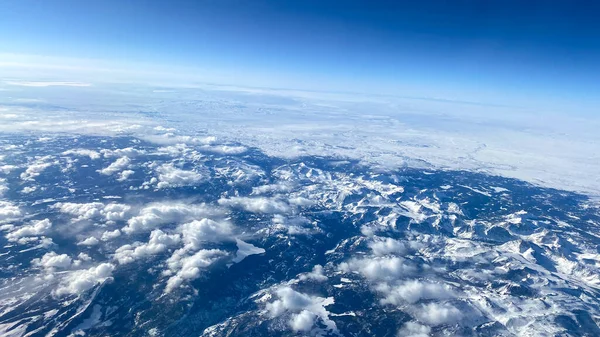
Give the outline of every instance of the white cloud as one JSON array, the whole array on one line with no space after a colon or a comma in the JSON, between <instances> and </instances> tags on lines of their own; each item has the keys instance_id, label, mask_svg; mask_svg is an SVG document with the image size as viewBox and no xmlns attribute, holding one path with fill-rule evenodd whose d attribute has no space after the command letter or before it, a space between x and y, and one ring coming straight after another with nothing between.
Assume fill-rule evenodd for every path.
<instances>
[{"instance_id":1,"label":"white cloud","mask_svg":"<svg viewBox=\"0 0 600 337\"><path fill-rule=\"evenodd\" d=\"M232 240L233 225L226 221L222 221L218 222L210 219L205 218L200 220L196 220L182 225L177 228L182 233L183 241L189 249L197 249L201 248L203 243L208 242L214 242L226 240Z\"/></svg>"},{"instance_id":2,"label":"white cloud","mask_svg":"<svg viewBox=\"0 0 600 337\"><path fill-rule=\"evenodd\" d=\"M288 204L281 201L269 198L261 197L247 198L249 197L233 197L229 198L222 198L218 200L218 204L225 206L242 208L249 212L258 213L287 213L291 210Z\"/></svg>"},{"instance_id":3,"label":"white cloud","mask_svg":"<svg viewBox=\"0 0 600 337\"><path fill-rule=\"evenodd\" d=\"M222 257L228 254L222 250L214 249L208 250L201 250L190 256L183 257L175 254L168 260L169 268L176 274L169 278L165 289L165 293L169 293L186 281L192 280L198 278L202 270L207 268Z\"/></svg>"},{"instance_id":4,"label":"white cloud","mask_svg":"<svg viewBox=\"0 0 600 337\"><path fill-rule=\"evenodd\" d=\"M181 202L168 202L164 203L152 203L141 209L138 215L128 220L128 225L121 230L128 234L136 232L149 231L163 224L174 223L180 223L197 219L205 218L217 214L221 214L220 210L208 206L204 204L189 204Z\"/></svg>"},{"instance_id":5,"label":"white cloud","mask_svg":"<svg viewBox=\"0 0 600 337\"><path fill-rule=\"evenodd\" d=\"M39 259L33 259L32 264L45 269L49 270L62 269L66 269L71 266L72 260L67 254L58 254L54 252L49 252L44 255Z\"/></svg>"},{"instance_id":6,"label":"white cloud","mask_svg":"<svg viewBox=\"0 0 600 337\"><path fill-rule=\"evenodd\" d=\"M232 262L236 263L240 262L248 256L252 255L261 254L265 253L265 249L261 248L245 242L239 239L236 239L236 243L238 249L234 258Z\"/></svg>"},{"instance_id":7,"label":"white cloud","mask_svg":"<svg viewBox=\"0 0 600 337\"><path fill-rule=\"evenodd\" d=\"M431 328L427 326L414 322L407 322L398 332L398 337L429 337L431 332Z\"/></svg>"},{"instance_id":8,"label":"white cloud","mask_svg":"<svg viewBox=\"0 0 600 337\"><path fill-rule=\"evenodd\" d=\"M104 204L100 202L86 203L73 203L68 202L64 203L57 203L52 207L59 209L60 212L72 215L77 216L79 220L99 218L101 217L109 221L123 220L128 218L131 207L127 205L115 203Z\"/></svg>"},{"instance_id":9,"label":"white cloud","mask_svg":"<svg viewBox=\"0 0 600 337\"><path fill-rule=\"evenodd\" d=\"M293 331L307 331L311 330L315 323L316 314L308 310L303 310L298 314L294 315L290 321L290 325Z\"/></svg>"},{"instance_id":10,"label":"white cloud","mask_svg":"<svg viewBox=\"0 0 600 337\"><path fill-rule=\"evenodd\" d=\"M409 261L399 257L391 256L386 257L364 258L358 259L354 258L340 264L339 269L344 272L352 272L357 271L369 280L383 280L390 279L392 280L412 275L416 272L416 267L409 262Z\"/></svg>"},{"instance_id":11,"label":"white cloud","mask_svg":"<svg viewBox=\"0 0 600 337\"><path fill-rule=\"evenodd\" d=\"M446 303L442 304L436 303L430 303L428 304L423 304L420 308L416 309L414 314L416 318L425 323L431 325L451 324L459 321L464 317L460 310L455 307L451 305Z\"/></svg>"},{"instance_id":12,"label":"white cloud","mask_svg":"<svg viewBox=\"0 0 600 337\"><path fill-rule=\"evenodd\" d=\"M17 166L13 165L4 165L0 166L0 173L7 174L14 170L18 168Z\"/></svg>"},{"instance_id":13,"label":"white cloud","mask_svg":"<svg viewBox=\"0 0 600 337\"><path fill-rule=\"evenodd\" d=\"M129 148L117 149L103 149L100 151L104 156L105 158L118 157L126 157L131 158L146 154L146 151L133 148L134 147L127 147Z\"/></svg>"},{"instance_id":14,"label":"white cloud","mask_svg":"<svg viewBox=\"0 0 600 337\"><path fill-rule=\"evenodd\" d=\"M52 224L48 218L43 220L36 220L32 221L30 225L26 225L19 227L15 230L7 234L6 236L9 241L15 241L21 238L26 237L35 237L40 235L44 235L48 233L52 227Z\"/></svg>"},{"instance_id":15,"label":"white cloud","mask_svg":"<svg viewBox=\"0 0 600 337\"><path fill-rule=\"evenodd\" d=\"M131 170L125 170L121 172L120 172L118 177L117 180L118 181L125 181L130 178L129 177L135 173L135 171Z\"/></svg>"},{"instance_id":16,"label":"white cloud","mask_svg":"<svg viewBox=\"0 0 600 337\"><path fill-rule=\"evenodd\" d=\"M87 87L92 85L89 83L78 82L58 81L6 81L5 83L9 85L17 86L36 87L62 86L81 87Z\"/></svg>"},{"instance_id":17,"label":"white cloud","mask_svg":"<svg viewBox=\"0 0 600 337\"><path fill-rule=\"evenodd\" d=\"M58 287L53 293L57 296L62 296L70 294L78 295L90 289L96 285L103 282L112 276L112 273L115 267L109 263L102 263L92 268L74 271L66 275L61 281Z\"/></svg>"},{"instance_id":18,"label":"white cloud","mask_svg":"<svg viewBox=\"0 0 600 337\"><path fill-rule=\"evenodd\" d=\"M247 148L243 146L218 145L206 145L201 148L206 151L225 155L234 155L241 154L247 151Z\"/></svg>"},{"instance_id":19,"label":"white cloud","mask_svg":"<svg viewBox=\"0 0 600 337\"><path fill-rule=\"evenodd\" d=\"M131 163L131 161L128 156L123 156L115 161L105 168L98 171L99 172L104 175L111 175L115 173L123 170L129 167Z\"/></svg>"},{"instance_id":20,"label":"white cloud","mask_svg":"<svg viewBox=\"0 0 600 337\"><path fill-rule=\"evenodd\" d=\"M298 292L288 286L284 286L276 289L277 300L266 304L266 309L271 317L278 317L287 312L292 313L289 323L290 327L296 331L307 331L312 329L315 324L317 316L327 328L333 332L337 332L337 328L335 324L329 317L329 313L324 307L334 303L333 298L324 298L312 296Z\"/></svg>"},{"instance_id":21,"label":"white cloud","mask_svg":"<svg viewBox=\"0 0 600 337\"><path fill-rule=\"evenodd\" d=\"M36 191L38 187L36 186L27 186L22 189L21 193L26 194L32 193L32 192ZM0 187L0 196L1 194L1 185Z\"/></svg>"},{"instance_id":22,"label":"white cloud","mask_svg":"<svg viewBox=\"0 0 600 337\"><path fill-rule=\"evenodd\" d=\"M97 238L93 237L89 237L78 243L77 244L77 245L92 246L96 245L100 242L99 241Z\"/></svg>"},{"instance_id":23,"label":"white cloud","mask_svg":"<svg viewBox=\"0 0 600 337\"><path fill-rule=\"evenodd\" d=\"M373 241L369 242L369 246L375 255L380 256L391 254L395 254L404 255L408 249L404 243L398 240L390 238L378 238Z\"/></svg>"},{"instance_id":24,"label":"white cloud","mask_svg":"<svg viewBox=\"0 0 600 337\"><path fill-rule=\"evenodd\" d=\"M87 156L91 159L93 160L101 158L100 157L100 153L94 150L84 149L73 149L62 152L62 155L70 155L83 156Z\"/></svg>"},{"instance_id":25,"label":"white cloud","mask_svg":"<svg viewBox=\"0 0 600 337\"><path fill-rule=\"evenodd\" d=\"M164 164L157 169L158 174L158 182L157 187L160 188L176 187L187 186L192 186L198 184L205 178L200 174L194 171L184 170L177 168L172 164Z\"/></svg>"},{"instance_id":26,"label":"white cloud","mask_svg":"<svg viewBox=\"0 0 600 337\"><path fill-rule=\"evenodd\" d=\"M45 170L49 167L53 165L53 163L42 161L45 159L41 159L29 165L25 171L20 174L20 178L23 180L33 180L37 177Z\"/></svg>"},{"instance_id":27,"label":"white cloud","mask_svg":"<svg viewBox=\"0 0 600 337\"><path fill-rule=\"evenodd\" d=\"M106 231L102 234L101 239L103 241L109 241L118 237L121 235L121 231L118 229L116 229L112 231Z\"/></svg>"},{"instance_id":28,"label":"white cloud","mask_svg":"<svg viewBox=\"0 0 600 337\"><path fill-rule=\"evenodd\" d=\"M12 203L7 201L4 201L0 200L0 222L7 220L16 219L22 216L22 212L20 208Z\"/></svg>"},{"instance_id":29,"label":"white cloud","mask_svg":"<svg viewBox=\"0 0 600 337\"><path fill-rule=\"evenodd\" d=\"M279 183L259 186L257 187L253 187L251 195L259 195L269 193L275 193L288 192L292 190L293 186L291 183L287 182L281 182Z\"/></svg>"},{"instance_id":30,"label":"white cloud","mask_svg":"<svg viewBox=\"0 0 600 337\"><path fill-rule=\"evenodd\" d=\"M169 235L158 229L151 232L149 241L144 244L137 243L133 245L125 245L117 249L115 252L114 258L119 261L120 264L130 263L141 258L158 254L166 251L168 247L172 246L180 242L181 238L179 234L173 234Z\"/></svg>"},{"instance_id":31,"label":"white cloud","mask_svg":"<svg viewBox=\"0 0 600 337\"><path fill-rule=\"evenodd\" d=\"M299 279L302 280L314 280L320 282L326 281L328 278L323 272L323 267L320 265L315 265L312 270L313 271L300 275Z\"/></svg>"},{"instance_id":32,"label":"white cloud","mask_svg":"<svg viewBox=\"0 0 600 337\"><path fill-rule=\"evenodd\" d=\"M417 280L409 280L393 286L390 286L386 284L381 284L376 287L378 291L383 293L385 297L382 299L382 303L386 304L387 303L397 305L402 304L406 302L411 303L415 303L423 299L446 299L455 297L455 293L449 286L442 284L429 282L425 282Z\"/></svg>"}]
</instances>

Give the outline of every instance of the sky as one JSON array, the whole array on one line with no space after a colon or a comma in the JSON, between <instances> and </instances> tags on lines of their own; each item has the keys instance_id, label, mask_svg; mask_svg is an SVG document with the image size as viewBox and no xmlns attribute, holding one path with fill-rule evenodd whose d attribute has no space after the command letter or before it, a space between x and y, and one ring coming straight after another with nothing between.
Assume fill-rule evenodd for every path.
<instances>
[{"instance_id":1,"label":"sky","mask_svg":"<svg viewBox=\"0 0 600 337\"><path fill-rule=\"evenodd\" d=\"M518 104L528 100L559 102L593 111L599 102L600 80L600 23L596 16L600 9L600 3L595 1L340 1L321 0L289 1L242 0L172 1L115 0L89 1L58 0L54 1L20 0L0 2L0 52L13 60L27 60L25 56L50 57L54 60L101 60L103 64L144 65L166 73L195 68L208 81L220 78L214 74L224 74L225 84L250 84L301 89L352 91L433 97L476 101L503 100Z\"/></svg>"}]
</instances>

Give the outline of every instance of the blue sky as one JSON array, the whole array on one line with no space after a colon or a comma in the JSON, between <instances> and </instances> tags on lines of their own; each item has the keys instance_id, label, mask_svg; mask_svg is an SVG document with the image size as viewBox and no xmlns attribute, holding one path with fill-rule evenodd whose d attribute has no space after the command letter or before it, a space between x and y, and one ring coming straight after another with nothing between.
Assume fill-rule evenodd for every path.
<instances>
[{"instance_id":1,"label":"blue sky","mask_svg":"<svg viewBox=\"0 0 600 337\"><path fill-rule=\"evenodd\" d=\"M253 80L247 76L286 79L277 83L304 89L314 88L337 90L351 90L392 93L408 91L429 96L444 97L462 92L461 99L479 100L476 95L514 98L515 102L530 97L557 99L567 102L595 104L600 87L600 21L594 15L600 11L600 3L592 1L416 1L243 1L239 0L181 1L104 0L100 1L3 1L0 5L0 53L45 55L59 57L102 59L117 62L135 62L182 67L196 67L213 71L234 71L245 77L245 84Z\"/></svg>"}]
</instances>

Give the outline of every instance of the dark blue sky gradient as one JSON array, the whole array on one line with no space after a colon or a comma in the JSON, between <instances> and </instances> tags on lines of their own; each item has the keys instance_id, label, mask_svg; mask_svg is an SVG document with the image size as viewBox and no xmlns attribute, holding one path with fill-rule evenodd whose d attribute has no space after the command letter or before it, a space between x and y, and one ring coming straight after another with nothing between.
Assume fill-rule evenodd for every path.
<instances>
[{"instance_id":1,"label":"dark blue sky gradient","mask_svg":"<svg viewBox=\"0 0 600 337\"><path fill-rule=\"evenodd\" d=\"M113 0L91 1L22 1L4 1L0 6L0 52L23 53L151 62L214 68L230 68L260 72L324 76L342 83L349 80L362 81L370 85L397 83L436 88L452 87L479 88L483 90L550 95L565 95L574 99L590 99L600 88L600 2L596 1L333 1L243 1L239 0L185 1L135 1Z\"/></svg>"}]
</instances>

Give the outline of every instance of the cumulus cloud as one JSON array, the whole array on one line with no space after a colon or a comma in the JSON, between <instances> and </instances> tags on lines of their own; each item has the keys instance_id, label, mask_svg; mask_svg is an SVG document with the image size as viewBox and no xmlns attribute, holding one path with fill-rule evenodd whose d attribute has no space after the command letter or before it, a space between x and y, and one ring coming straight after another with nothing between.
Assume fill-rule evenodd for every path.
<instances>
[{"instance_id":1,"label":"cumulus cloud","mask_svg":"<svg viewBox=\"0 0 600 337\"><path fill-rule=\"evenodd\" d=\"M385 297L381 303L399 305L406 302L411 303L415 303L423 299L446 299L455 297L455 294L451 287L447 285L437 283L418 281L420 280L409 280L393 286L386 284L382 284L378 285L377 290L383 293Z\"/></svg>"},{"instance_id":2,"label":"cumulus cloud","mask_svg":"<svg viewBox=\"0 0 600 337\"><path fill-rule=\"evenodd\" d=\"M253 187L251 195L259 195L269 193L277 193L288 192L292 190L293 186L291 183L287 182L279 182L281 183L274 184L264 185L256 187Z\"/></svg>"},{"instance_id":3,"label":"cumulus cloud","mask_svg":"<svg viewBox=\"0 0 600 337\"><path fill-rule=\"evenodd\" d=\"M41 220L36 220L32 221L29 225L25 225L17 228L13 231L7 234L6 236L9 241L16 241L21 238L28 237L34 237L47 234L52 227L52 222L48 219Z\"/></svg>"},{"instance_id":4,"label":"cumulus cloud","mask_svg":"<svg viewBox=\"0 0 600 337\"><path fill-rule=\"evenodd\" d=\"M112 273L115 267L109 263L103 263L88 269L79 270L68 273L61 281L58 287L54 292L54 296L74 295L78 295L86 291L112 277Z\"/></svg>"},{"instance_id":5,"label":"cumulus cloud","mask_svg":"<svg viewBox=\"0 0 600 337\"><path fill-rule=\"evenodd\" d=\"M206 145L201 148L204 150L210 152L227 155L236 155L241 154L247 151L247 148L243 146L220 145L219 145Z\"/></svg>"},{"instance_id":6,"label":"cumulus cloud","mask_svg":"<svg viewBox=\"0 0 600 337\"><path fill-rule=\"evenodd\" d=\"M164 203L152 203L141 209L138 215L128 220L128 225L121 230L128 234L139 232L149 231L156 228L161 225L171 223L181 223L193 220L200 219L216 215L221 214L221 211L203 204L190 204L179 202L168 202Z\"/></svg>"},{"instance_id":7,"label":"cumulus cloud","mask_svg":"<svg viewBox=\"0 0 600 337\"><path fill-rule=\"evenodd\" d=\"M119 248L115 251L114 258L119 261L120 264L130 263L138 259L158 254L166 251L168 247L172 246L180 242L181 238L179 234L173 234L169 235L158 229L151 232L149 241L144 244L138 242L132 245L125 245Z\"/></svg>"},{"instance_id":8,"label":"cumulus cloud","mask_svg":"<svg viewBox=\"0 0 600 337\"><path fill-rule=\"evenodd\" d=\"M72 260L67 254L58 254L54 252L49 252L44 255L40 258L31 260L33 265L52 271L56 269L66 269L71 266Z\"/></svg>"},{"instance_id":9,"label":"cumulus cloud","mask_svg":"<svg viewBox=\"0 0 600 337\"><path fill-rule=\"evenodd\" d=\"M232 240L233 225L226 221L221 221L219 222L206 218L200 220L196 220L182 225L177 228L182 233L183 241L188 249L196 250L203 246L201 245L206 242L216 242L226 240Z\"/></svg>"},{"instance_id":10,"label":"cumulus cloud","mask_svg":"<svg viewBox=\"0 0 600 337\"><path fill-rule=\"evenodd\" d=\"M33 180L37 177L45 170L49 167L53 165L53 163L44 161L46 159L41 159L29 165L25 171L20 174L20 178L23 180Z\"/></svg>"},{"instance_id":11,"label":"cumulus cloud","mask_svg":"<svg viewBox=\"0 0 600 337\"><path fill-rule=\"evenodd\" d=\"M27 186L22 189L21 193L26 194L32 193L32 192L36 191L38 187L36 186ZM2 188L0 185L0 196L2 193Z\"/></svg>"},{"instance_id":12,"label":"cumulus cloud","mask_svg":"<svg viewBox=\"0 0 600 337\"><path fill-rule=\"evenodd\" d=\"M232 207L241 208L247 211L255 213L265 213L269 214L278 213L287 213L291 210L288 204L284 202L274 199L262 197L256 197L252 198L244 197L233 197L229 198L222 198L217 201L220 205Z\"/></svg>"},{"instance_id":13,"label":"cumulus cloud","mask_svg":"<svg viewBox=\"0 0 600 337\"><path fill-rule=\"evenodd\" d=\"M364 258L358 259L354 258L340 264L339 267L340 271L348 273L349 272L358 272L368 279L373 281L378 280L392 280L412 275L416 272L416 267L407 260L394 256L385 256L387 257Z\"/></svg>"},{"instance_id":14,"label":"cumulus cloud","mask_svg":"<svg viewBox=\"0 0 600 337\"><path fill-rule=\"evenodd\" d=\"M142 155L146 153L146 151L133 148L134 147L126 147L128 148L118 149L103 149L100 151L105 158L118 157L126 157L131 158Z\"/></svg>"},{"instance_id":15,"label":"cumulus cloud","mask_svg":"<svg viewBox=\"0 0 600 337\"><path fill-rule=\"evenodd\" d=\"M22 212L20 208L12 203L7 201L1 201L0 199L0 222L7 220L11 220L16 219L22 216Z\"/></svg>"},{"instance_id":16,"label":"cumulus cloud","mask_svg":"<svg viewBox=\"0 0 600 337\"><path fill-rule=\"evenodd\" d=\"M158 182L157 187L160 188L176 187L187 186L192 186L198 184L205 178L195 171L188 170L184 170L177 168L172 164L164 164L157 169L158 175Z\"/></svg>"},{"instance_id":17,"label":"cumulus cloud","mask_svg":"<svg viewBox=\"0 0 600 337\"><path fill-rule=\"evenodd\" d=\"M326 281L328 278L323 272L324 268L320 265L315 265L312 270L313 271L300 275L299 278L301 280L312 280L320 282Z\"/></svg>"},{"instance_id":18,"label":"cumulus cloud","mask_svg":"<svg viewBox=\"0 0 600 337\"><path fill-rule=\"evenodd\" d=\"M121 235L121 231L118 229L111 231L106 231L102 234L101 239L103 241L109 241L118 237Z\"/></svg>"},{"instance_id":19,"label":"cumulus cloud","mask_svg":"<svg viewBox=\"0 0 600 337\"><path fill-rule=\"evenodd\" d=\"M287 312L291 313L289 324L294 331L307 331L312 329L315 323L318 317L326 327L331 331L337 331L336 325L329 317L329 313L324 307L334 303L333 298L324 298L313 296L298 292L288 286L284 286L277 289L275 293L278 299L266 305L266 309L271 317L278 317Z\"/></svg>"},{"instance_id":20,"label":"cumulus cloud","mask_svg":"<svg viewBox=\"0 0 600 337\"><path fill-rule=\"evenodd\" d=\"M91 159L93 160L101 158L100 157L100 153L94 150L84 149L73 149L62 152L62 155L68 155L83 156L87 156Z\"/></svg>"},{"instance_id":21,"label":"cumulus cloud","mask_svg":"<svg viewBox=\"0 0 600 337\"><path fill-rule=\"evenodd\" d=\"M427 326L414 322L406 322L403 326L398 332L398 337L429 337L431 332L431 328Z\"/></svg>"},{"instance_id":22,"label":"cumulus cloud","mask_svg":"<svg viewBox=\"0 0 600 337\"><path fill-rule=\"evenodd\" d=\"M428 303L430 304L425 304L416 310L414 314L416 318L425 323L434 326L444 324L450 324L455 323L461 320L463 316L460 310L453 306L449 304L445 303Z\"/></svg>"},{"instance_id":23,"label":"cumulus cloud","mask_svg":"<svg viewBox=\"0 0 600 337\"><path fill-rule=\"evenodd\" d=\"M6 164L8 165L1 165L0 168L0 173L7 174L14 170L16 170L18 167L14 165L10 165Z\"/></svg>"},{"instance_id":24,"label":"cumulus cloud","mask_svg":"<svg viewBox=\"0 0 600 337\"><path fill-rule=\"evenodd\" d=\"M83 240L76 244L78 245L89 246L93 246L98 244L99 242L99 240L97 238L93 237L89 237Z\"/></svg>"},{"instance_id":25,"label":"cumulus cloud","mask_svg":"<svg viewBox=\"0 0 600 337\"><path fill-rule=\"evenodd\" d=\"M125 170L121 172L120 172L118 176L117 181L125 181L129 179L129 177L135 173L135 171L131 170Z\"/></svg>"},{"instance_id":26,"label":"cumulus cloud","mask_svg":"<svg viewBox=\"0 0 600 337\"><path fill-rule=\"evenodd\" d=\"M183 256L176 253L167 261L171 272L175 273L175 275L169 278L165 289L165 293L171 293L175 288L180 287L183 282L195 279L199 277L202 270L207 268L221 258L227 255L225 251L214 249L207 250L203 249L190 256Z\"/></svg>"},{"instance_id":27,"label":"cumulus cloud","mask_svg":"<svg viewBox=\"0 0 600 337\"><path fill-rule=\"evenodd\" d=\"M113 203L105 204L100 202L84 203L73 203L67 202L65 203L57 203L52 206L60 211L60 212L76 216L79 220L99 218L103 218L109 221L123 220L129 217L130 206L123 204Z\"/></svg>"},{"instance_id":28,"label":"cumulus cloud","mask_svg":"<svg viewBox=\"0 0 600 337\"><path fill-rule=\"evenodd\" d=\"M391 254L398 254L402 255L406 253L407 249L404 243L400 241L390 238L383 238L385 239L374 240L376 241L369 242L369 246L375 255L381 256Z\"/></svg>"},{"instance_id":29,"label":"cumulus cloud","mask_svg":"<svg viewBox=\"0 0 600 337\"><path fill-rule=\"evenodd\" d=\"M238 249L234 258L233 261L235 263L241 262L243 260L248 256L253 255L265 253L265 249L261 248L245 242L239 239L236 239L236 243Z\"/></svg>"},{"instance_id":30,"label":"cumulus cloud","mask_svg":"<svg viewBox=\"0 0 600 337\"><path fill-rule=\"evenodd\" d=\"M316 314L308 310L303 310L298 314L294 316L290 321L290 325L293 331L307 331L311 330L315 323Z\"/></svg>"},{"instance_id":31,"label":"cumulus cloud","mask_svg":"<svg viewBox=\"0 0 600 337\"><path fill-rule=\"evenodd\" d=\"M126 156L124 156L116 160L108 166L98 171L99 172L104 175L111 175L127 168L130 166L131 162L130 158Z\"/></svg>"},{"instance_id":32,"label":"cumulus cloud","mask_svg":"<svg viewBox=\"0 0 600 337\"><path fill-rule=\"evenodd\" d=\"M4 196L4 195L9 189L7 185L6 187L6 179L2 178L0 178L0 197Z\"/></svg>"}]
</instances>

